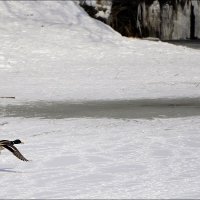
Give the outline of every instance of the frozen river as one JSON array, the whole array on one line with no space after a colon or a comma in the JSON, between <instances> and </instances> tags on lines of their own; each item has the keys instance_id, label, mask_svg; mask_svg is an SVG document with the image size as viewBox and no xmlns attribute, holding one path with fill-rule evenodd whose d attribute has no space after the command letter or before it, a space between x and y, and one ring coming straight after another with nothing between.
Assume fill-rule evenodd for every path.
<instances>
[{"instance_id":1,"label":"frozen river","mask_svg":"<svg viewBox=\"0 0 200 200\"><path fill-rule=\"evenodd\" d=\"M33 117L48 119L80 118L110 118L121 119L125 118L129 119L140 118L148 119L155 118L171 118L193 116L200 116L200 98L194 98L192 99L188 98L183 98L179 99L154 99L132 100L127 100L97 101L75 102L65 102L61 101L47 102L43 101L31 102L17 105L11 104L4 106L0 106L0 115L4 117L12 117L35 118Z\"/></svg>"}]
</instances>

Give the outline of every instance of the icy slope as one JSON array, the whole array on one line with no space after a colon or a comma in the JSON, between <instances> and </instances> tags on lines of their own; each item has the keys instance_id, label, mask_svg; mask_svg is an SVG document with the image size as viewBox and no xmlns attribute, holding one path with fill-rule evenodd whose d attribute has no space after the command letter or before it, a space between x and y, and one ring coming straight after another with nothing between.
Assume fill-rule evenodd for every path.
<instances>
[{"instance_id":1,"label":"icy slope","mask_svg":"<svg viewBox=\"0 0 200 200\"><path fill-rule=\"evenodd\" d=\"M69 1L64 2L48 1L0 1L0 44L0 96L15 96L18 101L33 100L74 100L107 99L125 99L142 98L146 97L153 98L171 96L169 97L199 96L200 75L199 71L200 55L199 51L156 42L144 41L124 38L102 23L88 17L82 9L73 2Z\"/></svg>"}]
</instances>

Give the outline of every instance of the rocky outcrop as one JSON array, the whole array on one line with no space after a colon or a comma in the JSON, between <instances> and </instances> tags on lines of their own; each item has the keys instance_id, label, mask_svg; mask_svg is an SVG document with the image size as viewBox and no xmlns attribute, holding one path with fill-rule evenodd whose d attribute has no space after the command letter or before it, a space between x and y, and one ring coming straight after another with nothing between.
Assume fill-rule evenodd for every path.
<instances>
[{"instance_id":1,"label":"rocky outcrop","mask_svg":"<svg viewBox=\"0 0 200 200\"><path fill-rule=\"evenodd\" d=\"M109 20L111 16L111 14L112 0L79 0L80 4L80 6L84 8L87 13L92 17L101 21L107 24L110 24L110 22Z\"/></svg>"},{"instance_id":2,"label":"rocky outcrop","mask_svg":"<svg viewBox=\"0 0 200 200\"><path fill-rule=\"evenodd\" d=\"M200 38L200 0L109 0L97 0L94 7L94 1L86 0L82 4L89 5L95 9L95 14L93 14L93 17L98 18L111 26L120 33L125 36L132 37L156 37L165 40L191 39Z\"/></svg>"}]
</instances>

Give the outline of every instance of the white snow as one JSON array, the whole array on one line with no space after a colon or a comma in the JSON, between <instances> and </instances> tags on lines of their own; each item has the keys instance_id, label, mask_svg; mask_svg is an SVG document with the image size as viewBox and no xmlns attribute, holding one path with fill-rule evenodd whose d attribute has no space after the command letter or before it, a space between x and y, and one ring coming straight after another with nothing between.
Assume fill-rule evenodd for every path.
<instances>
[{"instance_id":1,"label":"white snow","mask_svg":"<svg viewBox=\"0 0 200 200\"><path fill-rule=\"evenodd\" d=\"M88 17L79 6L72 2L56 2L46 1L44 2L8 1L0 3L0 26L1 34L0 41L1 45L0 52L0 92L1 96L15 96L17 100L23 101L32 100L80 100L103 99L123 99L169 97L191 97L200 95L199 85L200 81L199 69L200 55L198 50L189 49L158 42L143 41L134 39L121 37L120 35L104 24Z\"/></svg>"},{"instance_id":2,"label":"white snow","mask_svg":"<svg viewBox=\"0 0 200 200\"><path fill-rule=\"evenodd\" d=\"M13 96L17 99L0 99L0 127L1 139L8 139L12 140L18 138L25 141L25 145L17 146L24 156L32 161L27 163L19 160L5 150L0 157L0 183L1 187L0 198L17 198L21 199L40 198L46 199L59 198L198 198L200 194L199 190L200 182L199 172L200 166L200 146L199 141L200 117L138 119L77 118L57 119L3 117L4 113L3 105L15 104L33 101L65 101L116 100L166 98L200 97L200 51L159 42L155 42L123 37L104 24L89 17L74 1L0 1L0 97Z\"/></svg>"},{"instance_id":3,"label":"white snow","mask_svg":"<svg viewBox=\"0 0 200 200\"><path fill-rule=\"evenodd\" d=\"M180 199L187 198L195 198L199 197L200 173L199 175L200 160L199 156L200 152L200 137L199 133L200 125L200 117L196 118L139 120L90 119L69 119L57 120L9 118L2 119L0 123L8 123L1 127L1 137L10 139L18 137L25 141L25 145L18 145L18 147L23 154L32 161L28 163L24 163L15 159L7 150L1 154L0 180L1 186L0 198L20 198L18 199L41 198L49 199L52 198L115 198L119 199L124 198L176 198Z\"/></svg>"}]
</instances>

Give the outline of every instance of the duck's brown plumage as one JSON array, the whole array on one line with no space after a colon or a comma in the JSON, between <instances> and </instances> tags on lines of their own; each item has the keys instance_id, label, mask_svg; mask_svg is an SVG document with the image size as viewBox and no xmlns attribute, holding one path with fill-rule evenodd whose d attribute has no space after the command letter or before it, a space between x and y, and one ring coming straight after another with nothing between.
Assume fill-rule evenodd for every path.
<instances>
[{"instance_id":1,"label":"duck's brown plumage","mask_svg":"<svg viewBox=\"0 0 200 200\"><path fill-rule=\"evenodd\" d=\"M11 152L18 158L23 161L28 161L19 151L14 145L15 144L23 143L19 140L12 141L6 140L0 140L0 150L4 148L5 148Z\"/></svg>"}]
</instances>

